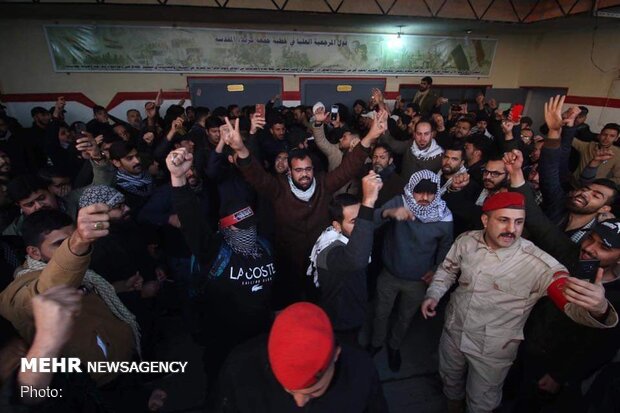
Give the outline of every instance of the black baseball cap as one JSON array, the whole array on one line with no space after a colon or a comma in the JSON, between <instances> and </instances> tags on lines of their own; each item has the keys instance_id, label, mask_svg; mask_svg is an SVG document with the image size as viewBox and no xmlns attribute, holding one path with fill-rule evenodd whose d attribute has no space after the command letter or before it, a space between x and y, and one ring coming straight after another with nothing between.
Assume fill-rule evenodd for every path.
<instances>
[{"instance_id":1,"label":"black baseball cap","mask_svg":"<svg viewBox=\"0 0 620 413\"><path fill-rule=\"evenodd\" d=\"M593 231L597 233L601 237L602 241L607 247L612 248L620 248L620 219L616 218L612 218L598 223L594 226Z\"/></svg>"}]
</instances>

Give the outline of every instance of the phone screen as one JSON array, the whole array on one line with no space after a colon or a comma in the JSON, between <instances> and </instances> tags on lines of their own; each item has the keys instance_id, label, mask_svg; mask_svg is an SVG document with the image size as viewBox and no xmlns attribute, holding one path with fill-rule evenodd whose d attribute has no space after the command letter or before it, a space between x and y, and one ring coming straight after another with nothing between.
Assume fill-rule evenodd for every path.
<instances>
[{"instance_id":1,"label":"phone screen","mask_svg":"<svg viewBox=\"0 0 620 413\"><path fill-rule=\"evenodd\" d=\"M336 120L339 111L339 107L336 105L332 105L331 110L331 120Z\"/></svg>"},{"instance_id":2,"label":"phone screen","mask_svg":"<svg viewBox=\"0 0 620 413\"><path fill-rule=\"evenodd\" d=\"M594 284L600 263L599 260L579 260L579 278L587 279Z\"/></svg>"},{"instance_id":3,"label":"phone screen","mask_svg":"<svg viewBox=\"0 0 620 413\"><path fill-rule=\"evenodd\" d=\"M255 108L255 112L256 116L261 117L265 117L265 105L263 104L256 104Z\"/></svg>"}]
</instances>

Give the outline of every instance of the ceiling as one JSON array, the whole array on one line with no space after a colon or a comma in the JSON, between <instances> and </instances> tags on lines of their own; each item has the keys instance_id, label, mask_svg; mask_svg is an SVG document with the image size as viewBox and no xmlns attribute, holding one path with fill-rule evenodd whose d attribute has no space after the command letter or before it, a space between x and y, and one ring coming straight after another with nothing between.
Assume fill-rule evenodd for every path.
<instances>
[{"instance_id":1,"label":"ceiling","mask_svg":"<svg viewBox=\"0 0 620 413\"><path fill-rule=\"evenodd\" d=\"M0 0L0 19L46 19L77 20L81 22L124 21L156 22L167 25L214 25L225 27L300 29L304 30L379 33L430 34L462 34L470 32L475 35L506 33L532 33L553 30L582 28L598 26L617 26L618 20L609 18L593 18L593 10L617 10L620 5L620 0L265 0L40 0Z\"/></svg>"}]
</instances>

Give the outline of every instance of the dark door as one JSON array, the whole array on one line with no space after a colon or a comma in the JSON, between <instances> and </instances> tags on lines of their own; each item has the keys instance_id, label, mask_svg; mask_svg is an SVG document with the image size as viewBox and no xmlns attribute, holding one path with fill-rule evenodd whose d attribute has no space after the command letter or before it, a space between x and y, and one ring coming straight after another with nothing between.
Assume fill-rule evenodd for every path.
<instances>
[{"instance_id":1,"label":"dark door","mask_svg":"<svg viewBox=\"0 0 620 413\"><path fill-rule=\"evenodd\" d=\"M250 105L254 105L257 103L265 103L275 96L282 93L282 78L247 78L241 77L203 78L197 77L195 78L188 78L191 100L193 106L205 106L212 109L218 106L227 106L231 104L236 104L241 106Z\"/></svg>"},{"instance_id":2,"label":"dark door","mask_svg":"<svg viewBox=\"0 0 620 413\"><path fill-rule=\"evenodd\" d=\"M357 99L361 99L367 102L371 95L371 91L374 87L385 92L386 81L384 78L380 79L339 78L312 79L308 79L300 78L301 104L312 106L320 100L328 109L332 104L341 103L352 109L353 104Z\"/></svg>"}]
</instances>

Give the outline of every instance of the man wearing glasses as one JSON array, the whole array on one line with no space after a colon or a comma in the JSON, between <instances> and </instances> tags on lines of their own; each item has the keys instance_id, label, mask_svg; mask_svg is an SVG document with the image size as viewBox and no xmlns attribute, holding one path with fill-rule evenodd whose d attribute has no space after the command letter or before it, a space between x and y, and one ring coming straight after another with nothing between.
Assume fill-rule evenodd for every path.
<instances>
[{"instance_id":1,"label":"man wearing glasses","mask_svg":"<svg viewBox=\"0 0 620 413\"><path fill-rule=\"evenodd\" d=\"M500 154L495 154L490 157L486 163L482 171L482 178L483 188L476 202L476 205L481 206L487 198L501 191L501 189L507 187L508 175L505 165Z\"/></svg>"}]
</instances>

